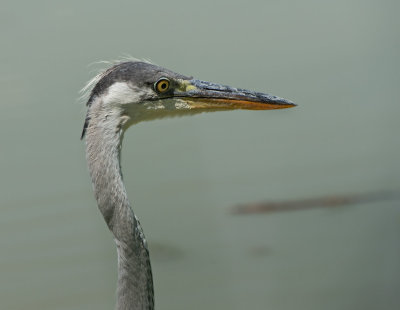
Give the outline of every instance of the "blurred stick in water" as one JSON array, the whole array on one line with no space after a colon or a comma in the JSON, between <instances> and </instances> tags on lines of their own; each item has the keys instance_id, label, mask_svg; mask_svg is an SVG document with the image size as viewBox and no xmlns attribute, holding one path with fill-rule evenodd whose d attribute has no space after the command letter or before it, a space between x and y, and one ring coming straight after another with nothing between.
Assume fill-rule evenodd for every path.
<instances>
[{"instance_id":1,"label":"blurred stick in water","mask_svg":"<svg viewBox=\"0 0 400 310\"><path fill-rule=\"evenodd\" d=\"M234 214L253 214L274 212L291 211L303 210L315 208L326 208L339 207L347 205L380 201L387 200L400 199L400 191L381 191L370 193L358 194L338 195L321 197L304 199L283 201L269 201L237 205L232 208L231 212Z\"/></svg>"}]
</instances>

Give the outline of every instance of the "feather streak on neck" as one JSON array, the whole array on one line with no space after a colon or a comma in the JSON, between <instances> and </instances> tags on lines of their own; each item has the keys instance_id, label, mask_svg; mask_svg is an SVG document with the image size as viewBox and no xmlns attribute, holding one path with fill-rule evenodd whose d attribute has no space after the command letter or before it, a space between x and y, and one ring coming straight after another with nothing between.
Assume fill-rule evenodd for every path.
<instances>
[{"instance_id":1,"label":"feather streak on neck","mask_svg":"<svg viewBox=\"0 0 400 310\"><path fill-rule=\"evenodd\" d=\"M118 258L118 272L117 305L118 310L144 309L149 310L154 309L152 275L149 254L145 238L139 222L130 206L120 170L120 155L123 132L121 128L124 121L117 111L106 111L99 102L91 106L90 121L87 128L86 145L86 154L95 195L99 208L110 230L113 234L117 246Z\"/></svg>"}]
</instances>

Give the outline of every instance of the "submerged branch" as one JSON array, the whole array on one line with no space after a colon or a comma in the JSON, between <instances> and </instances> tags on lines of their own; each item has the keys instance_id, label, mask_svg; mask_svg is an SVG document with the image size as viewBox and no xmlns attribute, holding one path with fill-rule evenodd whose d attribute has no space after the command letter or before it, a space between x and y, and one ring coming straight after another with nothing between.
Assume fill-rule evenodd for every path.
<instances>
[{"instance_id":1,"label":"submerged branch","mask_svg":"<svg viewBox=\"0 0 400 310\"><path fill-rule=\"evenodd\" d=\"M258 202L238 205L231 208L231 213L236 214L252 214L290 211L305 210L315 208L325 208L340 207L348 205L373 202L387 200L393 200L400 199L400 191L381 191L377 192L359 194L337 195L295 200L277 201L272 201Z\"/></svg>"}]
</instances>

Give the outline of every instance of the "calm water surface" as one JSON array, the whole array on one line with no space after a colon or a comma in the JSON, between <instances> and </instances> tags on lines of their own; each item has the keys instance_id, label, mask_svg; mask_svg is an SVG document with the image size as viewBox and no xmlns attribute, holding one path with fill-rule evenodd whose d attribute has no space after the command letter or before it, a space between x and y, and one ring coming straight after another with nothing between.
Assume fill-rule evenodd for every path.
<instances>
[{"instance_id":1,"label":"calm water surface","mask_svg":"<svg viewBox=\"0 0 400 310\"><path fill-rule=\"evenodd\" d=\"M79 139L85 113L78 92L99 66L87 66L94 61L114 59L126 53L145 58L181 73L210 81L267 92L293 100L300 105L296 109L277 111L239 111L198 115L139 124L127 131L123 151L123 168L127 189L149 241L155 277L156 308L161 309L333 309L395 309L400 307L400 200L391 200L357 204L341 208L240 216L229 213L236 204L272 200L302 199L319 196L400 189L399 91L400 73L399 3L395 1L339 1L328 3L317 1L204 1L193 3L172 0L168 2L148 2L72 1L61 3L52 1L20 2L3 1L0 12L1 65L0 162L0 309L113 309L115 300L116 252L112 239L95 204L84 157L84 144Z\"/></svg>"}]
</instances>

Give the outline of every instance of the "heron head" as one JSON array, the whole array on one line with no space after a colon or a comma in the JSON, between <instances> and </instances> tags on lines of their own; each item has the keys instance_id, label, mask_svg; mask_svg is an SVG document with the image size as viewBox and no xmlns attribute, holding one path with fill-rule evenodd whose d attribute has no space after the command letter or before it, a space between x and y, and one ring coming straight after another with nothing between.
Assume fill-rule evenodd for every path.
<instances>
[{"instance_id":1,"label":"heron head","mask_svg":"<svg viewBox=\"0 0 400 310\"><path fill-rule=\"evenodd\" d=\"M178 115L191 114L209 111L241 109L256 110L280 109L296 106L291 101L271 95L199 80L188 77L150 63L137 61L121 62L97 76L87 104L89 109L82 135L83 138L93 113L98 115L101 110L105 117L115 116L121 120L121 127L127 127L141 121Z\"/></svg>"}]
</instances>

